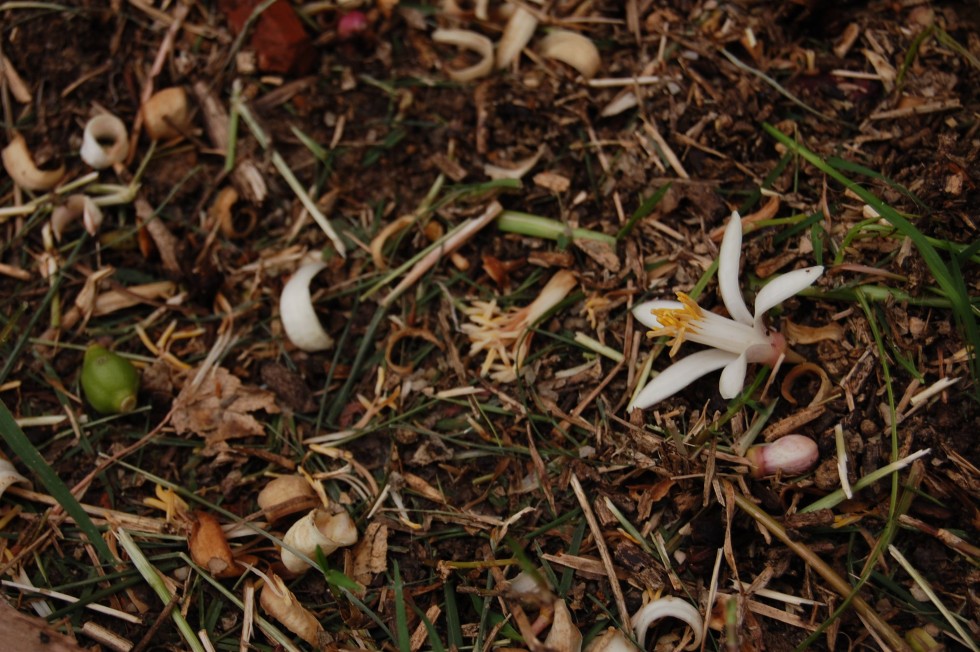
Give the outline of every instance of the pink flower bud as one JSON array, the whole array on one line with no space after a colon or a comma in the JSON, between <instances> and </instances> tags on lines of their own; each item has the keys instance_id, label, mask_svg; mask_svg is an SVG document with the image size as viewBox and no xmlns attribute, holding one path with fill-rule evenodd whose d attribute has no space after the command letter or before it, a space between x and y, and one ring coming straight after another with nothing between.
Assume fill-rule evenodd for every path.
<instances>
[{"instance_id":1,"label":"pink flower bud","mask_svg":"<svg viewBox=\"0 0 980 652\"><path fill-rule=\"evenodd\" d=\"M341 16L338 21L337 28L337 35L340 40L347 40L356 37L368 29L368 19L364 12L353 10Z\"/></svg>"},{"instance_id":2,"label":"pink flower bud","mask_svg":"<svg viewBox=\"0 0 980 652\"><path fill-rule=\"evenodd\" d=\"M802 435L792 434L783 437L772 443L753 446L747 451L746 456L752 468L752 475L757 478L773 475L777 473L790 476L800 475L810 470L817 463L819 455L817 444L811 439Z\"/></svg>"}]
</instances>

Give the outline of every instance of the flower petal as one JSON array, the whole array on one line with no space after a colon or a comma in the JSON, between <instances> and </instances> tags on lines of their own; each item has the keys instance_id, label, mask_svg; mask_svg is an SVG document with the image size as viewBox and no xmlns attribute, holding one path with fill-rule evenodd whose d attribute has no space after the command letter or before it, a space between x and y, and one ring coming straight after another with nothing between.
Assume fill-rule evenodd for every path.
<instances>
[{"instance_id":1,"label":"flower petal","mask_svg":"<svg viewBox=\"0 0 980 652\"><path fill-rule=\"evenodd\" d=\"M723 369L719 382L719 392L724 399L729 400L738 395L744 387L747 368L747 356L745 351L727 365Z\"/></svg>"},{"instance_id":2,"label":"flower petal","mask_svg":"<svg viewBox=\"0 0 980 652\"><path fill-rule=\"evenodd\" d=\"M651 300L634 306L632 310L634 317L642 324L648 328L653 329L661 328L662 326L653 314L652 311L656 309L671 309L676 310L683 309L684 305L677 301L669 300Z\"/></svg>"},{"instance_id":3,"label":"flower petal","mask_svg":"<svg viewBox=\"0 0 980 652\"><path fill-rule=\"evenodd\" d=\"M628 411L638 408L647 408L671 396L704 375L733 363L739 356L730 352L711 349L692 354L676 362L662 372L645 386L628 407Z\"/></svg>"},{"instance_id":4,"label":"flower petal","mask_svg":"<svg viewBox=\"0 0 980 652\"><path fill-rule=\"evenodd\" d=\"M739 268L742 238L741 218L737 211L733 211L724 234L719 253L718 278L721 297L726 308L733 319L742 323L750 325L755 321L749 312L742 297L739 285Z\"/></svg>"},{"instance_id":5,"label":"flower petal","mask_svg":"<svg viewBox=\"0 0 980 652\"><path fill-rule=\"evenodd\" d=\"M767 311L813 284L822 274L825 269L821 266L815 266L792 271L775 278L761 289L756 296L755 303L756 326L760 322L763 316Z\"/></svg>"}]
</instances>

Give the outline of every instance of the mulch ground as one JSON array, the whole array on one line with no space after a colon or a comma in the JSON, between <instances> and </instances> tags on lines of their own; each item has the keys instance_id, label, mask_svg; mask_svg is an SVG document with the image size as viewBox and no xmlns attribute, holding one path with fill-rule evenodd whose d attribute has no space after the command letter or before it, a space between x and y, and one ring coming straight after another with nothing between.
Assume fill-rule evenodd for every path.
<instances>
[{"instance_id":1,"label":"mulch ground","mask_svg":"<svg viewBox=\"0 0 980 652\"><path fill-rule=\"evenodd\" d=\"M708 649L930 648L914 639L925 634L948 649L975 649L980 617L980 415L971 332L921 241L953 272L975 325L980 122L980 12L975 2L872 2L554 1L517 3L539 21L527 46L508 66L458 80L482 55L432 37L437 29L463 29L499 43L514 4L457 2L114 2L0 3L4 144L21 137L40 171L66 166L55 187L26 189L0 176L0 399L21 427L5 422L3 453L27 481L8 486L0 503L0 570L15 649L30 649L41 634L56 648L190 649L173 612L217 649L429 649L576 649L573 638L544 643L563 604L587 643L656 598L677 595L706 617ZM740 285L749 303L764 281L802 266L824 265L818 284L771 311L768 318L805 362L776 370L750 365L744 395L724 401L712 373L646 410L626 410L638 387L673 360L629 312L639 302L693 292L704 309L725 313L714 272L723 228L734 209L745 218ZM289 573L276 546L300 512L273 521L256 500L272 477L305 474L319 491L295 502L351 514L360 541L322 558L325 572ZM130 358L142 374L136 410L115 416L95 413L79 387L84 350L94 341ZM303 352L284 334L278 299L291 275L310 260L325 263L311 284L312 302L333 347ZM754 478L741 445L791 433L815 440L821 459L802 476ZM92 177L78 154L86 121L105 111L121 118L131 141L126 158ZM422 251L498 206L510 217L524 212L550 220L550 238L492 221L418 269ZM573 285L512 343L473 324L514 318L559 273ZM321 628L307 641L257 603L277 575ZM596 71L579 69L542 49L546 34L562 29L586 36L600 55ZM88 235L81 216L55 239L51 215L74 192L98 200L103 222ZM86 510L107 545L95 544L22 447L28 443ZM878 197L919 231L914 239L801 153L799 146ZM153 141L146 105L155 92L181 88L188 107ZM124 530L169 583L170 607L141 576L118 533ZM691 640L684 621L666 618L652 627L647 649L672 649ZM849 484L912 454L913 462L840 500L842 452ZM28 591L31 583L110 608L102 613ZM699 348L686 342L675 360Z\"/></svg>"}]
</instances>

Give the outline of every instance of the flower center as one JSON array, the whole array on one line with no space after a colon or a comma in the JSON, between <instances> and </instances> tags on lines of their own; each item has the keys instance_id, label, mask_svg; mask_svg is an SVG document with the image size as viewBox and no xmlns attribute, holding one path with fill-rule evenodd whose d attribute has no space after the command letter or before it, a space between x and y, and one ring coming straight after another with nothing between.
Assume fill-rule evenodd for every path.
<instances>
[{"instance_id":1,"label":"flower center","mask_svg":"<svg viewBox=\"0 0 980 652\"><path fill-rule=\"evenodd\" d=\"M682 304L682 308L665 308L655 309L651 311L661 326L648 332L648 337L656 337L665 336L674 338L670 341L671 348L669 354L672 358L690 333L697 333L699 324L704 318L703 310L691 297L682 292L676 292L677 299Z\"/></svg>"}]
</instances>

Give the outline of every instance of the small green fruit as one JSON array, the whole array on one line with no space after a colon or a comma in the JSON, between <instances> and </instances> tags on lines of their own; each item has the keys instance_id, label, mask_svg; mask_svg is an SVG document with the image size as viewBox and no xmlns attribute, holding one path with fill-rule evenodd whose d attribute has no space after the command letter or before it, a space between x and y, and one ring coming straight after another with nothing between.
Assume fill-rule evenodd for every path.
<instances>
[{"instance_id":1,"label":"small green fruit","mask_svg":"<svg viewBox=\"0 0 980 652\"><path fill-rule=\"evenodd\" d=\"M81 385L87 400L96 411L103 414L112 414L128 412L136 406L136 400L139 387L139 375L136 369L129 361L97 344L92 344L85 352L81 377Z\"/></svg>"}]
</instances>

